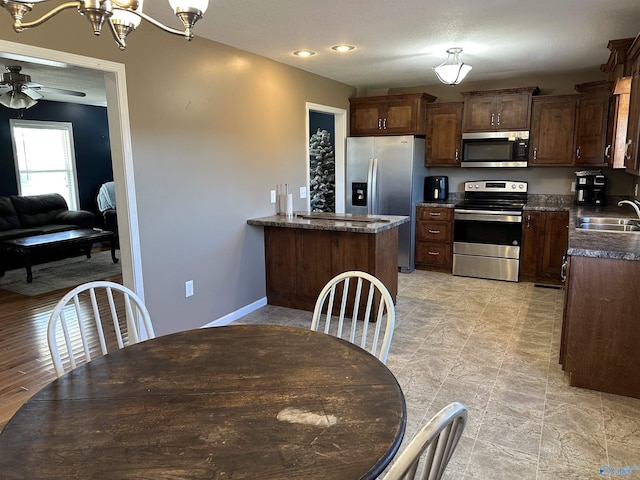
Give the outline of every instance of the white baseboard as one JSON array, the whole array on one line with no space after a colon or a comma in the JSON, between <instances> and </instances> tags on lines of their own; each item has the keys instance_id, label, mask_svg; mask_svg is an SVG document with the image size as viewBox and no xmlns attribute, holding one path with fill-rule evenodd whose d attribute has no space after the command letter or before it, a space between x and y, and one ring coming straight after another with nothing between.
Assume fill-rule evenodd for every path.
<instances>
[{"instance_id":1,"label":"white baseboard","mask_svg":"<svg viewBox=\"0 0 640 480\"><path fill-rule=\"evenodd\" d=\"M266 296L256 301L237 310L226 315L203 326L200 328L214 327L227 325L258 309L266 305L267 305L267 301Z\"/></svg>"}]
</instances>

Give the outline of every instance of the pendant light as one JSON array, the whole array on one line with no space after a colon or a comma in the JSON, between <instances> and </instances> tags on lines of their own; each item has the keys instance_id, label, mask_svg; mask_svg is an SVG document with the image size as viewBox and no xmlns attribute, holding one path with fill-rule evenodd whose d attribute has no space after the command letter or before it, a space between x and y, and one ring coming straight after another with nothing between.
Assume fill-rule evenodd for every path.
<instances>
[{"instance_id":1,"label":"pendant light","mask_svg":"<svg viewBox=\"0 0 640 480\"><path fill-rule=\"evenodd\" d=\"M459 84L465 77L472 68L472 67L464 63L460 60L459 56L463 49L461 48L451 48L447 50L448 56L447 60L433 69L440 81L445 84L452 85Z\"/></svg>"}]
</instances>

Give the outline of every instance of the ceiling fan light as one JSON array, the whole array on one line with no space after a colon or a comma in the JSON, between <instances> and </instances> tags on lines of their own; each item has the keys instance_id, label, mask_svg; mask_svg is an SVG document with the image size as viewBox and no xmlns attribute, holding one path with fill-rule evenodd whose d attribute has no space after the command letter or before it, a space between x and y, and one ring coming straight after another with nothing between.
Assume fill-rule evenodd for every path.
<instances>
[{"instance_id":1,"label":"ceiling fan light","mask_svg":"<svg viewBox=\"0 0 640 480\"><path fill-rule=\"evenodd\" d=\"M462 48L452 48L447 50L448 56L447 60L433 69L440 81L445 84L452 85L459 84L466 76L472 68L471 66L464 63L460 60L459 55L462 51Z\"/></svg>"},{"instance_id":2,"label":"ceiling fan light","mask_svg":"<svg viewBox=\"0 0 640 480\"><path fill-rule=\"evenodd\" d=\"M169 0L170 5L177 14L180 11L190 11L195 10L200 11L201 15L205 13L208 7L209 0Z\"/></svg>"},{"instance_id":3,"label":"ceiling fan light","mask_svg":"<svg viewBox=\"0 0 640 480\"><path fill-rule=\"evenodd\" d=\"M24 93L12 90L11 90L1 95L0 96L0 104L6 107L13 109L27 109L31 107L38 102Z\"/></svg>"}]
</instances>

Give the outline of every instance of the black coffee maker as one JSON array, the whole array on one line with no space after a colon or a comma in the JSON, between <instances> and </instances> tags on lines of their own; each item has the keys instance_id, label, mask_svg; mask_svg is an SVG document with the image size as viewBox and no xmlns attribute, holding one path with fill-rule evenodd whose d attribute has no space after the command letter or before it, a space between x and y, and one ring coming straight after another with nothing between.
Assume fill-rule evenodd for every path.
<instances>
[{"instance_id":1,"label":"black coffee maker","mask_svg":"<svg viewBox=\"0 0 640 480\"><path fill-rule=\"evenodd\" d=\"M604 205L606 202L606 178L601 171L577 171L576 176L575 201L576 205Z\"/></svg>"},{"instance_id":2,"label":"black coffee maker","mask_svg":"<svg viewBox=\"0 0 640 480\"><path fill-rule=\"evenodd\" d=\"M445 201L448 196L448 176L426 176L424 183L424 202L441 201Z\"/></svg>"}]
</instances>

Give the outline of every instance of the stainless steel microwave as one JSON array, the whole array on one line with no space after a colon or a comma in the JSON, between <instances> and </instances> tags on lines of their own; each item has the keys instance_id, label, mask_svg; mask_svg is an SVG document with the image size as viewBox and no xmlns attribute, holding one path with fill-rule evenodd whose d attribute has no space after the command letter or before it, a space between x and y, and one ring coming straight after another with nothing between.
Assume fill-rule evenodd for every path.
<instances>
[{"instance_id":1,"label":"stainless steel microwave","mask_svg":"<svg viewBox=\"0 0 640 480\"><path fill-rule=\"evenodd\" d=\"M529 139L529 131L516 131L514 132L485 132L463 133L462 138L462 152L461 167L527 167L528 163Z\"/></svg>"}]
</instances>

